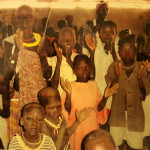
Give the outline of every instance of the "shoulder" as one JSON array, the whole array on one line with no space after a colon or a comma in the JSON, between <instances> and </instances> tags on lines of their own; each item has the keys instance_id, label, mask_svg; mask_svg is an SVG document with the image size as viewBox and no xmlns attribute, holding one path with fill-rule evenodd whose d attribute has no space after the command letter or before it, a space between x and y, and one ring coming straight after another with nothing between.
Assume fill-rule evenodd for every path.
<instances>
[{"instance_id":1,"label":"shoulder","mask_svg":"<svg viewBox=\"0 0 150 150\"><path fill-rule=\"evenodd\" d=\"M56 150L56 148L54 143L52 139L48 136L44 134L42 134L43 136L43 145L45 148L48 147L51 149L49 150Z\"/></svg>"},{"instance_id":2,"label":"shoulder","mask_svg":"<svg viewBox=\"0 0 150 150\"><path fill-rule=\"evenodd\" d=\"M17 139L21 136L17 135L13 137L9 144L9 148L7 149L11 150L15 150L18 149L16 150L21 150L21 146L19 140Z\"/></svg>"}]
</instances>

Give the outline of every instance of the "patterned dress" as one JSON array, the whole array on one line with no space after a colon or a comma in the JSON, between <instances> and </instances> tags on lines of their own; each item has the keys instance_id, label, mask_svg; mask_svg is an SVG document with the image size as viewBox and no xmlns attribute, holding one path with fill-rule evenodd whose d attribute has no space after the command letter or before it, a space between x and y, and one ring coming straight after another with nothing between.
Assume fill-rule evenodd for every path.
<instances>
[{"instance_id":1,"label":"patterned dress","mask_svg":"<svg viewBox=\"0 0 150 150\"><path fill-rule=\"evenodd\" d=\"M46 87L46 83L44 80L43 74L42 73L40 60L39 55L35 52L24 49L19 50L18 59L16 67L16 72L18 73L19 71L19 95L16 91L14 94L13 98L11 99L10 106L10 116L8 120L8 138L10 141L15 134L19 134L21 133L21 129L19 126L20 111L23 106L28 103L33 102L38 102L37 95L38 91L45 87Z\"/></svg>"}]
</instances>

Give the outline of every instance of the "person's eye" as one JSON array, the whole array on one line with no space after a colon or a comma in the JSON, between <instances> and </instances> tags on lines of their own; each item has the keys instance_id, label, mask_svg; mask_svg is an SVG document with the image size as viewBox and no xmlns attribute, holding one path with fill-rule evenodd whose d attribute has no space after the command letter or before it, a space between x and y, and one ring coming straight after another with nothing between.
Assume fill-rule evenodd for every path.
<instances>
[{"instance_id":1,"label":"person's eye","mask_svg":"<svg viewBox=\"0 0 150 150\"><path fill-rule=\"evenodd\" d=\"M42 122L44 120L42 119L38 119L39 122Z\"/></svg>"},{"instance_id":2,"label":"person's eye","mask_svg":"<svg viewBox=\"0 0 150 150\"><path fill-rule=\"evenodd\" d=\"M29 120L32 120L32 117L28 117L25 119Z\"/></svg>"}]
</instances>

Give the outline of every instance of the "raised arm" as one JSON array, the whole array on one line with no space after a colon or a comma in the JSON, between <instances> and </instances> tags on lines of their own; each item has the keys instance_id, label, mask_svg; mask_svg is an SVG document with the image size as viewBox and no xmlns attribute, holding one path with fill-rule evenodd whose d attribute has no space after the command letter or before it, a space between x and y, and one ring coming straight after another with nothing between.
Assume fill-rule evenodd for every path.
<instances>
[{"instance_id":1,"label":"raised arm","mask_svg":"<svg viewBox=\"0 0 150 150\"><path fill-rule=\"evenodd\" d=\"M54 46L57 56L57 61L55 70L53 76L51 80L51 83L52 87L58 88L59 81L60 77L60 69L62 58L62 51L57 45L55 41Z\"/></svg>"},{"instance_id":2,"label":"raised arm","mask_svg":"<svg viewBox=\"0 0 150 150\"><path fill-rule=\"evenodd\" d=\"M70 82L67 80L62 79L64 78L60 78L60 81L62 89L66 92L66 97L65 104L64 104L66 111L67 109L68 114L72 113L71 112L71 96L72 90Z\"/></svg>"},{"instance_id":3,"label":"raised arm","mask_svg":"<svg viewBox=\"0 0 150 150\"><path fill-rule=\"evenodd\" d=\"M70 137L75 131L81 122L88 118L89 117L91 112L90 108L84 108L84 109L80 111L76 110L75 114L76 116L76 120L70 128L68 128L68 136Z\"/></svg>"},{"instance_id":4,"label":"raised arm","mask_svg":"<svg viewBox=\"0 0 150 150\"><path fill-rule=\"evenodd\" d=\"M92 39L91 34L90 35L89 33L85 35L85 42L88 48L90 53L91 67L92 67L91 74L91 78L94 79L95 79L95 69L94 60L94 56L96 45L96 41L94 37Z\"/></svg>"}]
</instances>

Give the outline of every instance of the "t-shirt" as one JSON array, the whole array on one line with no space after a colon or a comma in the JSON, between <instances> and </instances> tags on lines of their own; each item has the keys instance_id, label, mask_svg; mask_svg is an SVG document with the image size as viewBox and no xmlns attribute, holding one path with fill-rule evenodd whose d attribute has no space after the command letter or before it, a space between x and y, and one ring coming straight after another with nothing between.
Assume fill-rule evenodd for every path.
<instances>
[{"instance_id":1,"label":"t-shirt","mask_svg":"<svg viewBox=\"0 0 150 150\"><path fill-rule=\"evenodd\" d=\"M34 150L32 149L37 150L56 150L56 148L52 139L46 135L42 134L43 136L41 143L38 147L34 148L31 148L26 145L20 135L18 135L14 136L10 142L8 150Z\"/></svg>"}]
</instances>

